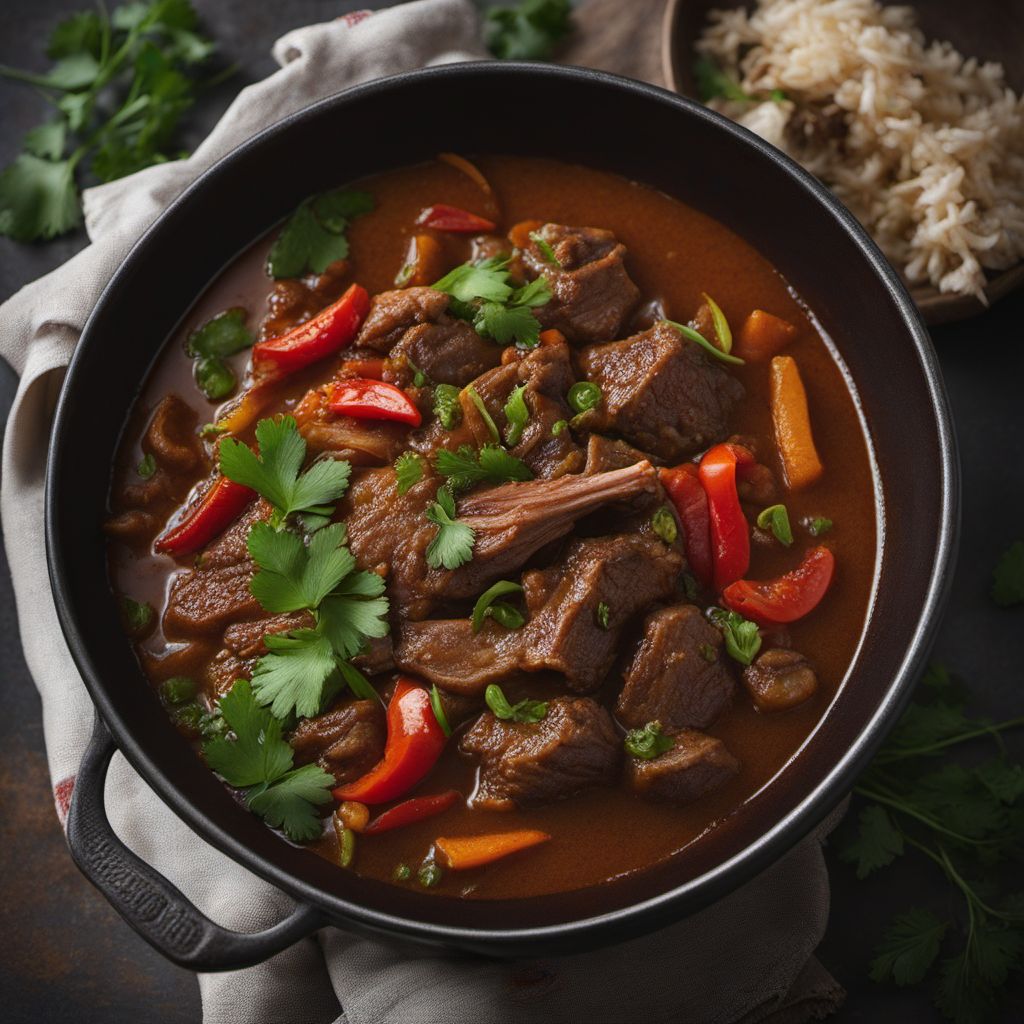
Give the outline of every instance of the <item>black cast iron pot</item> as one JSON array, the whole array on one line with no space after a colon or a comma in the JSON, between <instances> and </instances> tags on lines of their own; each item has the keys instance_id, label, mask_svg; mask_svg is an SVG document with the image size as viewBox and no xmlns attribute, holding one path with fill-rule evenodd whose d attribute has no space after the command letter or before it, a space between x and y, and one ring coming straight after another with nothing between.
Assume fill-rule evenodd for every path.
<instances>
[{"instance_id":1,"label":"black cast iron pot","mask_svg":"<svg viewBox=\"0 0 1024 1024\"><path fill-rule=\"evenodd\" d=\"M105 290L83 333L61 395L48 456L46 527L51 583L67 643L98 710L96 731L77 778L67 835L76 863L141 935L174 962L205 972L256 963L315 929L330 924L499 956L571 953L657 929L705 906L764 869L810 830L844 796L898 715L928 648L950 578L958 515L958 468L948 409L931 345L907 293L869 238L831 194L779 152L712 112L654 87L592 71L537 65L482 63L435 68L367 84L321 102L260 134L204 174L146 233ZM876 461L876 500L881 524L876 586L863 643L830 712L779 778L686 854L625 880L566 894L502 902L455 900L359 878L283 841L234 801L163 716L124 636L108 585L103 534L111 465L130 406L159 351L200 293L222 268L310 194L378 171L431 158L440 150L543 155L609 169L663 190L724 222L772 261L813 308L855 385ZM115 744L168 805L207 841L297 900L294 914L273 930L245 935L224 930L197 912L180 891L129 852L112 833L103 810L103 782Z\"/></svg>"}]
</instances>

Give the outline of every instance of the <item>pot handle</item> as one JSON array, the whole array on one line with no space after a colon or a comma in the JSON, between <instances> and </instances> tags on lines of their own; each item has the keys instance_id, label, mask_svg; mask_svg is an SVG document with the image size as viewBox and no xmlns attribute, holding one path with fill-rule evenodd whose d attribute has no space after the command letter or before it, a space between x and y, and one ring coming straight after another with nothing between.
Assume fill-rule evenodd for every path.
<instances>
[{"instance_id":1,"label":"pot handle","mask_svg":"<svg viewBox=\"0 0 1024 1024\"><path fill-rule=\"evenodd\" d=\"M257 933L239 933L219 926L199 911L178 888L136 855L117 837L110 825L104 806L104 789L107 770L117 746L98 714L90 741L77 774L67 820L66 835L74 862L138 934L170 961L188 969L205 972L235 969L260 963L327 923L321 911L301 903L282 922Z\"/></svg>"}]
</instances>

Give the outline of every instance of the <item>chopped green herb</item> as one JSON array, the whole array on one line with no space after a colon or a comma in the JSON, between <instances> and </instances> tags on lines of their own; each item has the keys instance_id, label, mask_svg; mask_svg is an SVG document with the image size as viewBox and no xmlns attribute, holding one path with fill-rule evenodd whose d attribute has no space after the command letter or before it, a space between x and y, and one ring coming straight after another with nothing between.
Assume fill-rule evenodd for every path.
<instances>
[{"instance_id":1,"label":"chopped green herb","mask_svg":"<svg viewBox=\"0 0 1024 1024\"><path fill-rule=\"evenodd\" d=\"M459 400L459 389L453 385L445 384L439 384L434 386L434 412L443 427L450 430L458 426L462 418L462 412Z\"/></svg>"},{"instance_id":2,"label":"chopped green herb","mask_svg":"<svg viewBox=\"0 0 1024 1024\"><path fill-rule=\"evenodd\" d=\"M324 459L316 462L305 472L300 473L306 452L306 444L292 417L285 416L277 420L265 419L257 423L256 434L259 454L234 438L224 437L219 450L219 464L222 474L228 478L256 490L276 509L272 524L279 525L291 514L317 510L318 514L330 515L323 510L341 498L347 489L351 468L347 461Z\"/></svg>"},{"instance_id":3,"label":"chopped green herb","mask_svg":"<svg viewBox=\"0 0 1024 1024\"><path fill-rule=\"evenodd\" d=\"M567 396L567 402L576 413L580 414L596 407L602 401L602 390L597 384L587 381L581 381L574 384L570 389Z\"/></svg>"},{"instance_id":4,"label":"chopped green herb","mask_svg":"<svg viewBox=\"0 0 1024 1024\"><path fill-rule=\"evenodd\" d=\"M807 522L807 528L811 535L816 537L821 536L830 531L833 526L833 521L825 517L816 517Z\"/></svg>"},{"instance_id":5,"label":"chopped green herb","mask_svg":"<svg viewBox=\"0 0 1024 1024\"><path fill-rule=\"evenodd\" d=\"M514 388L506 402L503 410L507 422L505 436L505 442L510 448L515 446L521 440L524 429L529 420L529 410L523 396L527 386L524 384Z\"/></svg>"},{"instance_id":6,"label":"chopped green herb","mask_svg":"<svg viewBox=\"0 0 1024 1024\"><path fill-rule=\"evenodd\" d=\"M500 601L492 604L489 608L487 614L505 628L511 630L520 629L525 623L525 618L519 610L509 603Z\"/></svg>"},{"instance_id":7,"label":"chopped green herb","mask_svg":"<svg viewBox=\"0 0 1024 1024\"><path fill-rule=\"evenodd\" d=\"M337 667L349 690L357 698L363 700L370 700L383 705L383 700L365 675L350 662L343 660L338 660Z\"/></svg>"},{"instance_id":8,"label":"chopped green herb","mask_svg":"<svg viewBox=\"0 0 1024 1024\"><path fill-rule=\"evenodd\" d=\"M482 398L477 391L472 385L468 385L464 390L483 420L494 443L499 444L501 440L500 434L494 421L486 407Z\"/></svg>"},{"instance_id":9,"label":"chopped green herb","mask_svg":"<svg viewBox=\"0 0 1024 1024\"><path fill-rule=\"evenodd\" d=\"M144 479L148 479L153 476L157 468L155 458L152 453L147 453L140 461L136 469L137 475Z\"/></svg>"},{"instance_id":10,"label":"chopped green herb","mask_svg":"<svg viewBox=\"0 0 1024 1024\"><path fill-rule=\"evenodd\" d=\"M449 485L456 491L468 488L479 482L502 483L512 481L524 481L532 479L533 474L527 465L496 444L488 444L476 452L468 445L462 445L456 453L442 448L435 454L435 467L438 473L447 478Z\"/></svg>"},{"instance_id":11,"label":"chopped green herb","mask_svg":"<svg viewBox=\"0 0 1024 1024\"><path fill-rule=\"evenodd\" d=\"M408 864L400 863L394 869L391 876L393 881L398 882L403 882L408 881L412 875L411 869Z\"/></svg>"},{"instance_id":12,"label":"chopped green herb","mask_svg":"<svg viewBox=\"0 0 1024 1024\"><path fill-rule=\"evenodd\" d=\"M545 60L550 57L555 46L569 31L571 26L571 0L524 0L518 6L490 7L486 13L485 39L487 47L496 58L519 60Z\"/></svg>"},{"instance_id":13,"label":"chopped green herb","mask_svg":"<svg viewBox=\"0 0 1024 1024\"><path fill-rule=\"evenodd\" d=\"M405 357L407 365L413 370L414 374L412 383L414 387L421 388L429 384L429 380L424 372L409 358Z\"/></svg>"},{"instance_id":14,"label":"chopped green herb","mask_svg":"<svg viewBox=\"0 0 1024 1024\"><path fill-rule=\"evenodd\" d=\"M731 352L733 340L731 330L727 319L724 313L715 301L705 292L703 298L711 312L713 324L721 351L727 354Z\"/></svg>"},{"instance_id":15,"label":"chopped green herb","mask_svg":"<svg viewBox=\"0 0 1024 1024\"><path fill-rule=\"evenodd\" d=\"M687 572L681 575L679 583L683 593L689 602L694 603L698 595L698 587L696 579L691 573Z\"/></svg>"},{"instance_id":16,"label":"chopped green herb","mask_svg":"<svg viewBox=\"0 0 1024 1024\"><path fill-rule=\"evenodd\" d=\"M561 264L552 246L536 231L529 232L529 238L534 242L545 261L561 268Z\"/></svg>"},{"instance_id":17,"label":"chopped green herb","mask_svg":"<svg viewBox=\"0 0 1024 1024\"><path fill-rule=\"evenodd\" d=\"M709 609L708 618L723 632L726 652L736 661L743 665L751 665L761 647L762 640L756 623L746 619L734 612L716 607Z\"/></svg>"},{"instance_id":18,"label":"chopped green herb","mask_svg":"<svg viewBox=\"0 0 1024 1024\"><path fill-rule=\"evenodd\" d=\"M515 290L509 282L508 257L496 257L477 263L466 263L456 267L432 286L436 290L442 291L462 303L470 303L477 300L505 303Z\"/></svg>"},{"instance_id":19,"label":"chopped green herb","mask_svg":"<svg viewBox=\"0 0 1024 1024\"><path fill-rule=\"evenodd\" d=\"M706 339L697 331L687 325L665 319L664 322L680 331L684 337L699 345L718 360L737 365L743 365L745 361L724 351Z\"/></svg>"},{"instance_id":20,"label":"chopped green herb","mask_svg":"<svg viewBox=\"0 0 1024 1024\"><path fill-rule=\"evenodd\" d=\"M426 862L421 865L417 872L417 880L422 887L426 888L436 887L441 881L443 877L443 872L440 866L435 862L431 860Z\"/></svg>"},{"instance_id":21,"label":"chopped green herb","mask_svg":"<svg viewBox=\"0 0 1024 1024\"><path fill-rule=\"evenodd\" d=\"M430 696L430 700L432 711L445 736L450 737L452 733L444 708L440 692L436 684L431 687Z\"/></svg>"},{"instance_id":22,"label":"chopped green herb","mask_svg":"<svg viewBox=\"0 0 1024 1024\"><path fill-rule=\"evenodd\" d=\"M784 504L776 504L766 508L759 513L756 520L757 526L764 530L769 530L781 544L787 547L792 545L794 539L786 507Z\"/></svg>"},{"instance_id":23,"label":"chopped green herb","mask_svg":"<svg viewBox=\"0 0 1024 1024\"><path fill-rule=\"evenodd\" d=\"M551 429L551 433L554 437L560 435L568 426L568 422L563 419L553 422Z\"/></svg>"},{"instance_id":24,"label":"chopped green herb","mask_svg":"<svg viewBox=\"0 0 1024 1024\"><path fill-rule=\"evenodd\" d=\"M523 589L521 585L511 581L503 580L495 583L482 594L475 603L471 617L472 629L474 633L479 632L486 618L493 617L504 625L499 615L494 614L495 602L498 598L512 594L522 593ZM519 628L524 621L521 615L510 605L504 606L512 610L519 619L518 624L509 628Z\"/></svg>"},{"instance_id":25,"label":"chopped green herb","mask_svg":"<svg viewBox=\"0 0 1024 1024\"><path fill-rule=\"evenodd\" d=\"M651 520L651 524L654 531L666 544L674 544L678 537L678 526L675 516L668 505L662 505L654 513Z\"/></svg>"},{"instance_id":26,"label":"chopped green herb","mask_svg":"<svg viewBox=\"0 0 1024 1024\"><path fill-rule=\"evenodd\" d=\"M714 663L718 661L718 653L716 648L711 643L705 643L701 645L700 650L701 654L705 661L710 663Z\"/></svg>"},{"instance_id":27,"label":"chopped green herb","mask_svg":"<svg viewBox=\"0 0 1024 1024\"><path fill-rule=\"evenodd\" d=\"M435 502L426 510L426 518L438 527L437 533L426 550L426 559L429 566L434 569L443 568L453 570L471 560L475 537L473 529L456 518L456 503L450 487L444 486L438 489Z\"/></svg>"},{"instance_id":28,"label":"chopped green herb","mask_svg":"<svg viewBox=\"0 0 1024 1024\"><path fill-rule=\"evenodd\" d=\"M155 612L152 606L147 602L139 602L125 596L122 600L122 608L125 624L129 633L133 635L140 635L146 631L154 621Z\"/></svg>"},{"instance_id":29,"label":"chopped green herb","mask_svg":"<svg viewBox=\"0 0 1024 1024\"><path fill-rule=\"evenodd\" d=\"M994 571L993 578L992 597L996 604L1006 607L1024 603L1024 541L1017 541L1003 553Z\"/></svg>"},{"instance_id":30,"label":"chopped green herb","mask_svg":"<svg viewBox=\"0 0 1024 1024\"><path fill-rule=\"evenodd\" d=\"M634 757L644 760L651 760L670 750L674 745L674 740L663 733L660 721L650 721L643 728L630 730L625 737L624 746L627 753Z\"/></svg>"},{"instance_id":31,"label":"chopped green herb","mask_svg":"<svg viewBox=\"0 0 1024 1024\"><path fill-rule=\"evenodd\" d=\"M396 474L396 486L399 495L403 495L423 478L425 464L423 458L415 452L407 451L396 460L394 467Z\"/></svg>"},{"instance_id":32,"label":"chopped green herb","mask_svg":"<svg viewBox=\"0 0 1024 1024\"><path fill-rule=\"evenodd\" d=\"M294 769L292 747L281 738L281 722L268 710L259 705L247 680L239 679L219 702L220 712L232 735L207 740L202 747L208 765L230 785L244 790L249 808L275 827L281 827L292 840L299 841L314 839L322 833L322 825L315 807L332 802L331 789L335 784L333 776L314 763Z\"/></svg>"},{"instance_id":33,"label":"chopped green herb","mask_svg":"<svg viewBox=\"0 0 1024 1024\"><path fill-rule=\"evenodd\" d=\"M714 98L721 98L735 102L752 102L756 98L746 93L733 79L728 76L712 58L704 56L696 61L693 68L699 97L705 103Z\"/></svg>"},{"instance_id":34,"label":"chopped green herb","mask_svg":"<svg viewBox=\"0 0 1024 1024\"><path fill-rule=\"evenodd\" d=\"M354 830L345 826L336 812L332 817L334 829L338 840L338 855L339 867L348 868L352 865L354 859L356 846L356 838Z\"/></svg>"},{"instance_id":35,"label":"chopped green herb","mask_svg":"<svg viewBox=\"0 0 1024 1024\"><path fill-rule=\"evenodd\" d=\"M198 432L200 437L205 439L218 437L228 432L228 428L211 422L203 425Z\"/></svg>"},{"instance_id":36,"label":"chopped green herb","mask_svg":"<svg viewBox=\"0 0 1024 1024\"><path fill-rule=\"evenodd\" d=\"M602 601L598 603L596 611L596 619L599 626L606 631L609 627L609 620L610 610L608 604Z\"/></svg>"},{"instance_id":37,"label":"chopped green herb","mask_svg":"<svg viewBox=\"0 0 1024 1024\"><path fill-rule=\"evenodd\" d=\"M198 686L193 678L185 676L174 676L162 682L159 688L161 698L166 704L173 705L184 704L194 699L198 691Z\"/></svg>"},{"instance_id":38,"label":"chopped green herb","mask_svg":"<svg viewBox=\"0 0 1024 1024\"><path fill-rule=\"evenodd\" d=\"M485 701L495 717L501 720L530 724L534 724L540 721L546 716L548 709L547 702L528 699L521 700L513 705L509 703L500 686L496 684L489 684L485 691Z\"/></svg>"},{"instance_id":39,"label":"chopped green herb","mask_svg":"<svg viewBox=\"0 0 1024 1024\"><path fill-rule=\"evenodd\" d=\"M232 308L217 315L190 334L186 346L186 352L194 361L194 377L201 391L209 400L220 400L236 389L237 381L234 373L225 361L226 358L252 345L253 337L245 325L247 314L243 308Z\"/></svg>"},{"instance_id":40,"label":"chopped green herb","mask_svg":"<svg viewBox=\"0 0 1024 1024\"><path fill-rule=\"evenodd\" d=\"M358 216L372 211L375 202L368 193L345 189L336 189L305 200L286 222L271 248L268 258L268 270L275 279L299 277L308 272L320 274L333 262L347 257L349 248L346 232L351 220Z\"/></svg>"}]
</instances>

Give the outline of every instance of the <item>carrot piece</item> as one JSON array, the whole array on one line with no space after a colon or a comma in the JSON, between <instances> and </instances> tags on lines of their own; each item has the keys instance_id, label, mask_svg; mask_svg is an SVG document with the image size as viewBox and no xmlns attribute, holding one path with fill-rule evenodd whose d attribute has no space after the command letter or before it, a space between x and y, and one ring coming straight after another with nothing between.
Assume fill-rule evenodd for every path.
<instances>
[{"instance_id":1,"label":"carrot piece","mask_svg":"<svg viewBox=\"0 0 1024 1024\"><path fill-rule=\"evenodd\" d=\"M763 310L755 309L749 315L738 333L734 354L744 359L752 361L766 360L775 355L791 342L797 333L795 327L785 320Z\"/></svg>"},{"instance_id":2,"label":"carrot piece","mask_svg":"<svg viewBox=\"0 0 1024 1024\"><path fill-rule=\"evenodd\" d=\"M788 356L777 356L772 359L770 370L771 411L776 442L780 453L788 485L793 490L798 490L816 481L822 474L823 468L814 444L805 389L795 360Z\"/></svg>"},{"instance_id":3,"label":"carrot piece","mask_svg":"<svg viewBox=\"0 0 1024 1024\"><path fill-rule=\"evenodd\" d=\"M427 286L440 278L444 272L444 256L441 244L436 237L423 233L417 233L410 241L404 264L395 279L395 287Z\"/></svg>"},{"instance_id":4,"label":"carrot piece","mask_svg":"<svg viewBox=\"0 0 1024 1024\"><path fill-rule=\"evenodd\" d=\"M551 346L565 343L566 339L563 333L557 329L552 328L540 332L539 337L541 346Z\"/></svg>"},{"instance_id":5,"label":"carrot piece","mask_svg":"<svg viewBox=\"0 0 1024 1024\"><path fill-rule=\"evenodd\" d=\"M537 231L544 226L545 221L535 220L526 220L518 223L511 228L508 234L509 239L516 248L524 249L529 245L530 239L530 233Z\"/></svg>"},{"instance_id":6,"label":"carrot piece","mask_svg":"<svg viewBox=\"0 0 1024 1024\"><path fill-rule=\"evenodd\" d=\"M454 870L469 869L479 867L549 840L551 835L537 830L520 830L508 832L459 837L441 837L436 840L435 844L447 867Z\"/></svg>"}]
</instances>

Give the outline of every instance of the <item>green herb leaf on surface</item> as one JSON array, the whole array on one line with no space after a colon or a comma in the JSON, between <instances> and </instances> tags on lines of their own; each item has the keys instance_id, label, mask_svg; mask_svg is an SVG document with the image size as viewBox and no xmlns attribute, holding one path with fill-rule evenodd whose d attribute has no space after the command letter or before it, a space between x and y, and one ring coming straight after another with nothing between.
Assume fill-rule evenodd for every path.
<instances>
[{"instance_id":1,"label":"green herb leaf on surface","mask_svg":"<svg viewBox=\"0 0 1024 1024\"><path fill-rule=\"evenodd\" d=\"M138 476L144 479L148 479L152 477L156 471L157 467L155 458L152 453L146 453L136 467L136 472Z\"/></svg>"},{"instance_id":2,"label":"green herb leaf on surface","mask_svg":"<svg viewBox=\"0 0 1024 1024\"><path fill-rule=\"evenodd\" d=\"M809 520L804 520L809 533L813 536L818 537L828 533L834 525L831 519L824 517L815 517Z\"/></svg>"},{"instance_id":3,"label":"green herb leaf on surface","mask_svg":"<svg viewBox=\"0 0 1024 1024\"><path fill-rule=\"evenodd\" d=\"M632 756L642 760L651 760L670 750L674 745L673 738L664 734L660 722L656 721L650 721L642 728L629 730L624 740L625 751Z\"/></svg>"},{"instance_id":4,"label":"green herb leaf on surface","mask_svg":"<svg viewBox=\"0 0 1024 1024\"><path fill-rule=\"evenodd\" d=\"M533 478L532 471L521 461L496 444L489 444L475 452L469 445L463 445L455 452L440 448L435 455L435 467L438 473L446 478L453 491L463 490L481 482L501 483L513 481L525 481Z\"/></svg>"},{"instance_id":5,"label":"green herb leaf on surface","mask_svg":"<svg viewBox=\"0 0 1024 1024\"><path fill-rule=\"evenodd\" d=\"M948 928L948 922L941 921L928 910L914 908L905 913L897 915L878 945L870 971L870 978L879 984L890 979L900 986L916 984L923 980L938 956L943 938Z\"/></svg>"},{"instance_id":6,"label":"green herb leaf on surface","mask_svg":"<svg viewBox=\"0 0 1024 1024\"><path fill-rule=\"evenodd\" d=\"M464 392L471 401L487 428L492 440L495 444L499 444L501 439L500 434L494 421L481 397L476 389L472 385L468 385L464 388Z\"/></svg>"},{"instance_id":7,"label":"green herb leaf on surface","mask_svg":"<svg viewBox=\"0 0 1024 1024\"><path fill-rule=\"evenodd\" d=\"M667 505L662 505L652 514L651 524L656 535L665 543L669 545L674 544L678 537L678 525L674 514Z\"/></svg>"},{"instance_id":8,"label":"green herb leaf on surface","mask_svg":"<svg viewBox=\"0 0 1024 1024\"><path fill-rule=\"evenodd\" d=\"M330 264L348 256L349 245L346 233L352 219L373 209L373 198L366 193L347 189L337 189L308 199L302 203L286 222L271 248L268 258L268 268L275 279L299 277L306 273L322 274Z\"/></svg>"},{"instance_id":9,"label":"green herb leaf on surface","mask_svg":"<svg viewBox=\"0 0 1024 1024\"><path fill-rule=\"evenodd\" d=\"M404 495L413 486L422 480L424 472L424 459L415 452L407 451L396 460L394 467L396 474L396 486L399 495Z\"/></svg>"},{"instance_id":10,"label":"green herb leaf on surface","mask_svg":"<svg viewBox=\"0 0 1024 1024\"><path fill-rule=\"evenodd\" d=\"M531 231L528 236L535 244L540 252L544 260L560 268L561 264L554 250L544 237L536 231Z\"/></svg>"},{"instance_id":11,"label":"green herb leaf on surface","mask_svg":"<svg viewBox=\"0 0 1024 1024\"><path fill-rule=\"evenodd\" d=\"M519 628L525 621L517 610L510 605L503 606L513 611L519 620L518 625L507 627L508 615L505 616L506 621L502 621L500 616L494 615L495 603L498 598L514 594L520 594L523 590L521 585L512 581L503 580L495 583L482 594L475 603L471 617L472 630L475 634L480 631L486 618L493 617L508 628Z\"/></svg>"},{"instance_id":12,"label":"green herb leaf on surface","mask_svg":"<svg viewBox=\"0 0 1024 1024\"><path fill-rule=\"evenodd\" d=\"M529 699L520 700L514 705L509 702L500 686L496 684L489 684L485 691L485 702L497 719L528 724L534 724L546 717L548 709L548 702Z\"/></svg>"},{"instance_id":13,"label":"green herb leaf on surface","mask_svg":"<svg viewBox=\"0 0 1024 1024\"><path fill-rule=\"evenodd\" d=\"M139 635L145 632L152 624L155 618L155 612L152 606L147 602L139 602L129 597L123 597L122 602L122 612L128 632L134 635Z\"/></svg>"},{"instance_id":14,"label":"green herb leaf on surface","mask_svg":"<svg viewBox=\"0 0 1024 1024\"><path fill-rule=\"evenodd\" d=\"M737 613L719 608L711 608L708 613L709 619L723 632L726 651L733 659L743 665L750 665L761 648L762 640L756 623L744 618Z\"/></svg>"},{"instance_id":15,"label":"green herb leaf on surface","mask_svg":"<svg viewBox=\"0 0 1024 1024\"><path fill-rule=\"evenodd\" d=\"M438 527L437 533L426 549L426 559L429 566L435 569L443 567L449 570L454 570L471 559L475 537L473 529L457 519L455 499L449 487L444 486L438 489L435 502L426 510L426 518Z\"/></svg>"},{"instance_id":16,"label":"green herb leaf on surface","mask_svg":"<svg viewBox=\"0 0 1024 1024\"><path fill-rule=\"evenodd\" d=\"M791 546L794 538L786 507L784 504L776 504L763 509L758 515L756 520L757 526L764 530L770 531L779 542L787 547Z\"/></svg>"},{"instance_id":17,"label":"green herb leaf on surface","mask_svg":"<svg viewBox=\"0 0 1024 1024\"><path fill-rule=\"evenodd\" d=\"M269 634L263 639L269 653L256 662L252 681L253 691L259 703L269 705L273 716L284 720L293 712L300 717L312 717L320 713L325 697L327 683L336 671L336 656L330 641L324 634L314 629L305 628L292 630L283 634Z\"/></svg>"},{"instance_id":18,"label":"green herb leaf on surface","mask_svg":"<svg viewBox=\"0 0 1024 1024\"><path fill-rule=\"evenodd\" d=\"M598 625L605 630L609 629L610 609L606 602L600 601L596 609L595 615Z\"/></svg>"},{"instance_id":19,"label":"green herb leaf on surface","mask_svg":"<svg viewBox=\"0 0 1024 1024\"><path fill-rule=\"evenodd\" d=\"M505 442L508 447L513 447L521 440L524 429L529 420L530 414L523 396L527 386L523 384L513 389L505 403L503 410L506 420Z\"/></svg>"},{"instance_id":20,"label":"green herb leaf on surface","mask_svg":"<svg viewBox=\"0 0 1024 1024\"><path fill-rule=\"evenodd\" d=\"M453 385L445 384L438 384L434 388L433 406L434 414L445 429L450 430L458 426L462 418L462 412L459 400L460 390Z\"/></svg>"},{"instance_id":21,"label":"green herb leaf on surface","mask_svg":"<svg viewBox=\"0 0 1024 1024\"><path fill-rule=\"evenodd\" d=\"M696 61L693 68L699 98L705 103L712 99L721 98L735 102L754 102L755 98L743 90L740 85L727 75L711 57L703 56Z\"/></svg>"},{"instance_id":22,"label":"green herb leaf on surface","mask_svg":"<svg viewBox=\"0 0 1024 1024\"><path fill-rule=\"evenodd\" d=\"M485 38L487 47L496 58L519 60L545 60L550 57L556 44L569 33L571 25L571 5L569 0L526 0L516 6L492 7L486 11Z\"/></svg>"}]
</instances>

